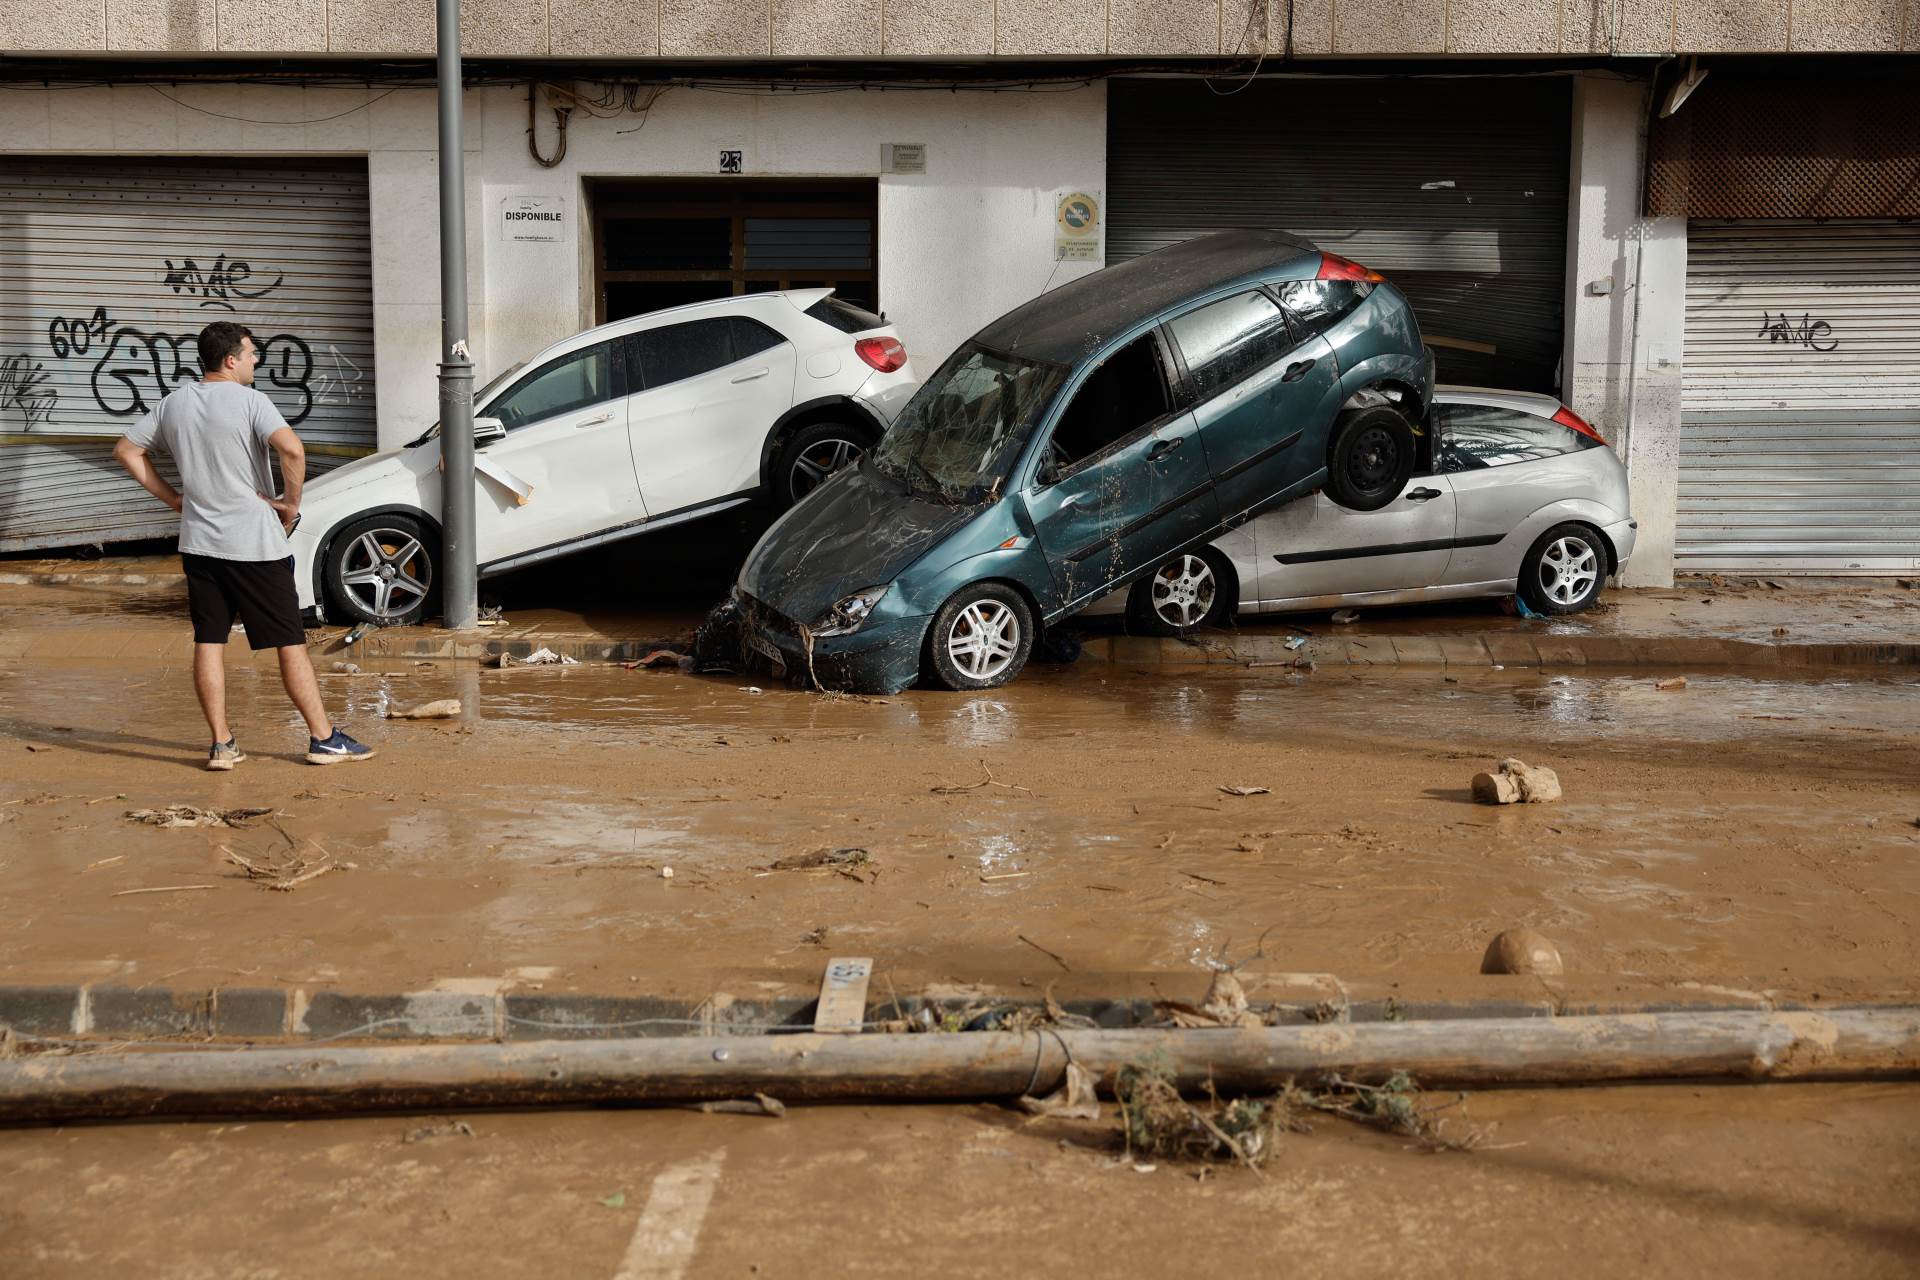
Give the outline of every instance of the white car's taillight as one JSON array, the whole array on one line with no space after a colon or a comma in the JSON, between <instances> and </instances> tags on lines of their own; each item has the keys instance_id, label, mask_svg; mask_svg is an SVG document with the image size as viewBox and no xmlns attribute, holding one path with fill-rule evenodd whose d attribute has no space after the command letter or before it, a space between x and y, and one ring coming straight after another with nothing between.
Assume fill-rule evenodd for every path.
<instances>
[{"instance_id":1,"label":"white car's taillight","mask_svg":"<svg viewBox=\"0 0 1920 1280\"><path fill-rule=\"evenodd\" d=\"M863 338L855 343L855 352L862 361L877 371L887 374L896 371L906 364L908 356L903 344L893 337Z\"/></svg>"}]
</instances>

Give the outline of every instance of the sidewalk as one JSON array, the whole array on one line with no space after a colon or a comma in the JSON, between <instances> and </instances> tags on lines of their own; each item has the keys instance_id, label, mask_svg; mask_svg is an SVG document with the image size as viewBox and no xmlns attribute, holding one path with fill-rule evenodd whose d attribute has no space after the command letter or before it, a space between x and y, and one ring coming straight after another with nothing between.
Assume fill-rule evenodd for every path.
<instances>
[{"instance_id":1,"label":"sidewalk","mask_svg":"<svg viewBox=\"0 0 1920 1280\"><path fill-rule=\"evenodd\" d=\"M1920 666L1920 592L1879 580L1858 586L1714 580L1672 589L1613 589L1596 610L1558 620L1507 616L1493 600L1363 610L1352 624L1333 624L1327 612L1245 617L1235 627L1178 640L1124 635L1117 619L1087 619L1074 625L1085 637L1083 660L1145 666L1293 667L1301 659L1323 666L1374 666L1566 669L1592 665L1678 669ZM160 659L179 656L185 622L184 579L170 556L82 561L0 561L0 658L39 656ZM500 625L458 634L433 625L374 631L350 647L343 643L348 628L334 624L309 634L317 653L336 661L390 658L492 660L503 654L523 656L542 646L582 662L631 662L660 647L685 648L699 615L637 606L580 612L556 609L514 611Z\"/></svg>"}]
</instances>

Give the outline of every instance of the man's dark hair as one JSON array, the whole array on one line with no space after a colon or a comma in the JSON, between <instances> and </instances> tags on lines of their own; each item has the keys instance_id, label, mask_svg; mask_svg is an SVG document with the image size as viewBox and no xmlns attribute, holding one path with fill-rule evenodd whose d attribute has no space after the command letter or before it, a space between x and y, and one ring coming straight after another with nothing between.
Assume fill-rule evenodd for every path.
<instances>
[{"instance_id":1,"label":"man's dark hair","mask_svg":"<svg viewBox=\"0 0 1920 1280\"><path fill-rule=\"evenodd\" d=\"M204 327L198 336L198 353L203 372L211 373L222 369L227 358L240 355L243 349L243 340L253 338L251 331L242 325L228 321L217 321Z\"/></svg>"}]
</instances>

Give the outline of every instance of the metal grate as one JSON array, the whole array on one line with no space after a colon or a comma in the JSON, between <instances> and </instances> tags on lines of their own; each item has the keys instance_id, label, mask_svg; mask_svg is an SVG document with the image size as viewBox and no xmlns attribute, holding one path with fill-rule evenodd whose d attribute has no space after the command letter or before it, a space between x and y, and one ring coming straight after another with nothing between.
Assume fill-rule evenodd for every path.
<instances>
[{"instance_id":1,"label":"metal grate","mask_svg":"<svg viewBox=\"0 0 1920 1280\"><path fill-rule=\"evenodd\" d=\"M1848 88L1830 81L1803 88L1766 83L1705 84L1674 116L1655 122L1650 145L1647 206L1649 215L1700 218L1863 218L1920 217L1920 76L1915 83Z\"/></svg>"}]
</instances>

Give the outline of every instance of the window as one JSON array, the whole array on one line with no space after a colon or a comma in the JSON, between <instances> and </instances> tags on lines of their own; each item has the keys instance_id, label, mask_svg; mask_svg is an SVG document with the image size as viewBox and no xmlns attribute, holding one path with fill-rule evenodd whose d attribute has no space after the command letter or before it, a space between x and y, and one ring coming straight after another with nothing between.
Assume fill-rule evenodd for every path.
<instances>
[{"instance_id":1,"label":"window","mask_svg":"<svg viewBox=\"0 0 1920 1280\"><path fill-rule=\"evenodd\" d=\"M520 380L487 408L484 415L499 419L509 432L554 416L583 409L623 394L616 382L610 344L602 343L558 358Z\"/></svg>"},{"instance_id":2,"label":"window","mask_svg":"<svg viewBox=\"0 0 1920 1280\"><path fill-rule=\"evenodd\" d=\"M1370 282L1341 280L1302 280L1282 283L1276 288L1286 309L1303 328L1315 333L1323 333L1352 312L1370 295L1373 286Z\"/></svg>"},{"instance_id":3,"label":"window","mask_svg":"<svg viewBox=\"0 0 1920 1280\"><path fill-rule=\"evenodd\" d=\"M849 334L856 334L883 327L886 323L883 317L830 295L807 308L804 314Z\"/></svg>"},{"instance_id":4,"label":"window","mask_svg":"<svg viewBox=\"0 0 1920 1280\"><path fill-rule=\"evenodd\" d=\"M1481 469L1550 457L1598 446L1597 442L1550 420L1517 411L1478 405L1455 404L1438 406L1434 414L1440 421L1441 470L1448 473Z\"/></svg>"},{"instance_id":5,"label":"window","mask_svg":"<svg viewBox=\"0 0 1920 1280\"><path fill-rule=\"evenodd\" d=\"M871 455L877 468L907 483L912 490L946 501L979 502L992 492L1064 379L1065 371L1058 366L1025 361L970 345L961 348L917 391Z\"/></svg>"},{"instance_id":6,"label":"window","mask_svg":"<svg viewBox=\"0 0 1920 1280\"><path fill-rule=\"evenodd\" d=\"M784 343L786 339L764 324L738 316L703 319L642 332L633 336L633 348L643 386L650 390L716 370Z\"/></svg>"},{"instance_id":7,"label":"window","mask_svg":"<svg viewBox=\"0 0 1920 1280\"><path fill-rule=\"evenodd\" d=\"M1159 345L1154 335L1149 333L1108 358L1080 387L1053 431L1051 462L1062 472L1102 453L1168 412L1170 401Z\"/></svg>"},{"instance_id":8,"label":"window","mask_svg":"<svg viewBox=\"0 0 1920 1280\"><path fill-rule=\"evenodd\" d=\"M1207 399L1276 360L1294 345L1281 310L1264 293L1250 292L1208 305L1169 322L1185 358L1197 398Z\"/></svg>"}]
</instances>

